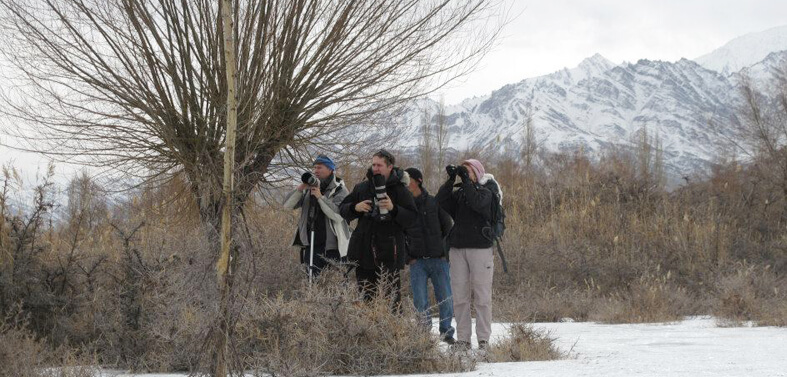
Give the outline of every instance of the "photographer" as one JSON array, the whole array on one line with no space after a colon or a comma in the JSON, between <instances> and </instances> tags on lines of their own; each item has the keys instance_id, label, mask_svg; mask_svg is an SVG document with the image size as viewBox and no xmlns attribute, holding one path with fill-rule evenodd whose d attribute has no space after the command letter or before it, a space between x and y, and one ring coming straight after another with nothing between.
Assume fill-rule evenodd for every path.
<instances>
[{"instance_id":1,"label":"photographer","mask_svg":"<svg viewBox=\"0 0 787 377\"><path fill-rule=\"evenodd\" d=\"M356 278L366 300L371 300L380 285L389 290L385 294L393 297L394 303L398 306L400 299L400 270L404 268L406 256L404 230L412 226L416 219L416 207L412 196L407 188L409 177L406 172L394 166L395 157L383 149L373 155L372 166L367 173L367 180L356 185L351 193L345 198L340 207L341 215L349 222L358 218L358 223L351 237L348 252L348 260L357 263Z\"/></svg>"},{"instance_id":2,"label":"photographer","mask_svg":"<svg viewBox=\"0 0 787 377\"><path fill-rule=\"evenodd\" d=\"M339 262L346 257L349 241L350 233L348 225L339 213L339 205L349 193L343 181L335 176L335 164L331 159L321 154L314 162L312 172L303 173L301 184L286 196L284 203L284 207L292 209L302 209L292 245L300 248L300 262L309 266L308 271L310 278L315 277L332 261Z\"/></svg>"},{"instance_id":3,"label":"photographer","mask_svg":"<svg viewBox=\"0 0 787 377\"><path fill-rule=\"evenodd\" d=\"M449 237L450 252L450 275L454 306L454 313L457 323L457 339L455 347L461 349L471 349L470 341L472 332L471 315L471 299L476 312L476 333L480 349L486 349L491 333L492 314L493 248L493 240L490 236L491 226L493 195L491 191L482 184L488 179L483 166L479 161L472 159L463 162L461 166L450 165L446 167L449 178L439 190L436 197L440 205L454 220L455 224ZM459 184L454 185L457 175L461 180Z\"/></svg>"},{"instance_id":4,"label":"photographer","mask_svg":"<svg viewBox=\"0 0 787 377\"><path fill-rule=\"evenodd\" d=\"M423 174L417 168L409 168L405 170L410 176L410 182L408 187L414 198L418 216L415 226L407 229L407 249L409 258L411 290L414 304L419 313L426 329L431 329L432 325L429 306L428 281L431 280L434 290L434 294L439 310L439 327L440 339L449 344L455 343L453 337L455 330L452 326L453 312L453 305L450 281L449 262L445 259L446 253L445 240L453 226L453 222L449 214L440 208L436 199L426 191L423 185Z\"/></svg>"}]
</instances>

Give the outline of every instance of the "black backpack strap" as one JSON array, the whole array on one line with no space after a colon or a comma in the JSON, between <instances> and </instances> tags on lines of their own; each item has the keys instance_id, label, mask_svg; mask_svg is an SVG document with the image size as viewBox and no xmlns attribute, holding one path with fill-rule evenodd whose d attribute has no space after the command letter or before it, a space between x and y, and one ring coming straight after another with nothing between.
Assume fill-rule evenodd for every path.
<instances>
[{"instance_id":1,"label":"black backpack strap","mask_svg":"<svg viewBox=\"0 0 787 377\"><path fill-rule=\"evenodd\" d=\"M495 238L495 242L497 246L498 253L500 257L504 273L508 273L508 268L506 260L501 247L499 238Z\"/></svg>"}]
</instances>

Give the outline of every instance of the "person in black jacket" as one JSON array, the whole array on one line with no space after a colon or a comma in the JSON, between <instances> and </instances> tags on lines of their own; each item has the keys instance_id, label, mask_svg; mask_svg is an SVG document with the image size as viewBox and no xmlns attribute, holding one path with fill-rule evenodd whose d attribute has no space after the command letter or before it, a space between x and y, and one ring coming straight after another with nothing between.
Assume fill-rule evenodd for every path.
<instances>
[{"instance_id":1,"label":"person in black jacket","mask_svg":"<svg viewBox=\"0 0 787 377\"><path fill-rule=\"evenodd\" d=\"M407 230L407 247L410 270L410 278L413 301L416 308L421 315L425 329L431 329L432 323L429 307L428 280L432 281L435 297L439 310L439 325L440 339L449 344L454 344L453 336L455 331L451 324L453 317L453 305L449 273L449 264L445 257L446 249L444 241L450 232L453 222L449 214L440 208L435 198L429 194L423 186L423 175L417 168L409 168L405 170L410 176L409 190L413 194L418 212L418 216L415 226Z\"/></svg>"},{"instance_id":2,"label":"person in black jacket","mask_svg":"<svg viewBox=\"0 0 787 377\"><path fill-rule=\"evenodd\" d=\"M357 184L340 205L340 214L349 222L358 218L357 225L351 236L348 248L347 260L356 263L356 278L366 300L371 300L380 284L391 290L385 293L393 296L395 305L399 305L401 288L400 271L404 268L406 257L404 230L412 226L416 219L416 207L412 196L407 187L409 177L406 172L394 166L395 157L383 149L374 154L371 167L367 173L367 180ZM377 174L384 183L384 199L378 199L375 190L374 178ZM381 276L388 280L383 281Z\"/></svg>"},{"instance_id":3,"label":"person in black jacket","mask_svg":"<svg viewBox=\"0 0 787 377\"><path fill-rule=\"evenodd\" d=\"M449 213L455 222L449 238L450 251L449 252L451 285L457 326L457 341L455 347L469 349L472 330L471 317L471 299L476 312L476 332L479 348L486 349L491 333L492 314L493 244L491 226L493 193L479 182L485 175L484 167L479 161L471 159L464 161L460 167L449 165L446 169L449 175L447 182L438 190L437 199L441 207ZM460 183L455 185L457 176L461 179Z\"/></svg>"}]
</instances>

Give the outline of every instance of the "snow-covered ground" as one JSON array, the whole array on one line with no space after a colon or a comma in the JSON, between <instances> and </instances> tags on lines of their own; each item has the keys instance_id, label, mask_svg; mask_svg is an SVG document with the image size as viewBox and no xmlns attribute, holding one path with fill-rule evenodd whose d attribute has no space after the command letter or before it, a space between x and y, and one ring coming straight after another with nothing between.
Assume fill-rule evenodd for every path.
<instances>
[{"instance_id":1,"label":"snow-covered ground","mask_svg":"<svg viewBox=\"0 0 787 377\"><path fill-rule=\"evenodd\" d=\"M569 359L560 361L494 364L480 364L476 371L462 376L787 376L787 328L753 327L730 328L718 327L714 318L689 318L681 323L659 324L612 325L592 323L551 323L535 324L536 328L548 330L556 337L558 346L567 351L573 347L572 354ZM499 335L504 335L503 324L495 329Z\"/></svg>"},{"instance_id":2,"label":"snow-covered ground","mask_svg":"<svg viewBox=\"0 0 787 377\"><path fill-rule=\"evenodd\" d=\"M488 364L480 362L476 371L458 374L448 374L440 376L491 376L508 377L531 376L709 376L787 376L787 328L761 327L741 327L733 328L719 327L714 319L707 317L689 318L679 323L659 324L610 325L594 323L540 323L533 326L550 332L562 350L571 353L568 359L556 361ZM494 324L493 333L496 338L507 335L506 324ZM144 377L166 377L179 375L149 374ZM107 376L127 376L120 374L107 372Z\"/></svg>"}]
</instances>

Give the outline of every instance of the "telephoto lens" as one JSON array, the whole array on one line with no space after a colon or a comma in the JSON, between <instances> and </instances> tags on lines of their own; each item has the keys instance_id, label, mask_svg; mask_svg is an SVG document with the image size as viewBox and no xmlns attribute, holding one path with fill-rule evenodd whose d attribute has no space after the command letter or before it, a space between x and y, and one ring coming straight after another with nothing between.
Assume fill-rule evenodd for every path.
<instances>
[{"instance_id":1,"label":"telephoto lens","mask_svg":"<svg viewBox=\"0 0 787 377\"><path fill-rule=\"evenodd\" d=\"M388 220L390 216L386 208L379 207L379 201L385 199L386 199L386 194L385 177L379 174L373 175L373 181L375 188L375 204L378 208L379 212L378 220L381 221Z\"/></svg>"},{"instance_id":2,"label":"telephoto lens","mask_svg":"<svg viewBox=\"0 0 787 377\"><path fill-rule=\"evenodd\" d=\"M446 172L450 175L448 176L452 176L452 177L457 175L458 167L455 165L447 165L446 168Z\"/></svg>"},{"instance_id":3,"label":"telephoto lens","mask_svg":"<svg viewBox=\"0 0 787 377\"><path fill-rule=\"evenodd\" d=\"M305 172L302 176L301 178L303 183L313 187L316 187L320 185L320 182L318 178L311 172Z\"/></svg>"}]
</instances>

